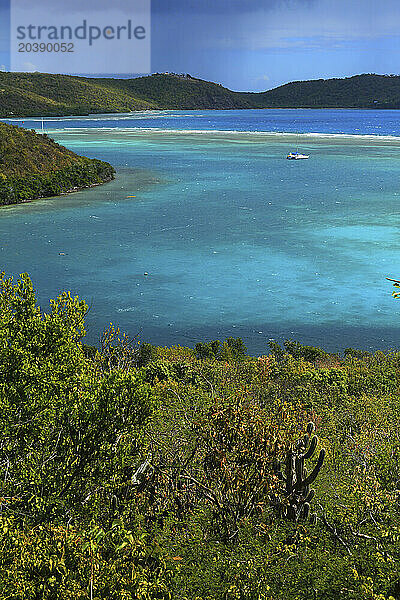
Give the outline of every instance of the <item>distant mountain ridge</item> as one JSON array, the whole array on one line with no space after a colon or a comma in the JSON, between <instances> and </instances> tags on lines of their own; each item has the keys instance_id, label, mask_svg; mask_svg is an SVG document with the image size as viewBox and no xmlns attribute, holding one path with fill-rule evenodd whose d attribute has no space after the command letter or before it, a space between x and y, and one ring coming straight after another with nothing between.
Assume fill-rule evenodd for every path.
<instances>
[{"instance_id":1,"label":"distant mountain ridge","mask_svg":"<svg viewBox=\"0 0 400 600\"><path fill-rule=\"evenodd\" d=\"M186 74L164 73L130 79L102 78L93 78L35 73L14 73L0 72L0 117L59 116L95 113L127 112L139 110L187 109L311 108L364 108L395 109L400 108L400 75L361 74L346 78L323 79L292 82L264 92L235 92L218 84L198 79Z\"/></svg>"}]
</instances>

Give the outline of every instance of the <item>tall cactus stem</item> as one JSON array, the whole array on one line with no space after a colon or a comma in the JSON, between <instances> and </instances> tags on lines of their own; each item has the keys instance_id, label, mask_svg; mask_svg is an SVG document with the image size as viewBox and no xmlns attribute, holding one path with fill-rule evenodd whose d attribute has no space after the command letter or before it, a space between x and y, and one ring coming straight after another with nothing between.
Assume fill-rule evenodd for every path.
<instances>
[{"instance_id":1,"label":"tall cactus stem","mask_svg":"<svg viewBox=\"0 0 400 600\"><path fill-rule=\"evenodd\" d=\"M314 482L322 467L325 456L325 450L320 450L317 461L310 473L308 474L305 462L314 456L318 443L318 439L316 435L311 436L315 430L315 425L311 421L307 426L305 435L297 441L287 453L285 461L285 472L283 475L281 462L276 460L273 465L274 472L283 483L285 487L283 492L286 499L285 503L277 501L275 503L281 516L290 520L296 521L300 518L307 519L310 517L310 521L315 521L313 515L310 516L310 503L315 496L315 490L310 490L310 484Z\"/></svg>"}]
</instances>

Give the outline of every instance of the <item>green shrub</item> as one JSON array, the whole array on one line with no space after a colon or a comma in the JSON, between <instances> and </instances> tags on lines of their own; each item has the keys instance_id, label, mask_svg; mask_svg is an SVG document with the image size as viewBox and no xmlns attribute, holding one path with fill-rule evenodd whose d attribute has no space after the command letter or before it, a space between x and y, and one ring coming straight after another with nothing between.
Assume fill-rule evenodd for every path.
<instances>
[{"instance_id":1,"label":"green shrub","mask_svg":"<svg viewBox=\"0 0 400 600\"><path fill-rule=\"evenodd\" d=\"M207 343L197 343L195 347L196 357L200 360L206 359L223 360L243 360L247 355L247 350L241 338L228 337L222 344L218 339Z\"/></svg>"}]
</instances>

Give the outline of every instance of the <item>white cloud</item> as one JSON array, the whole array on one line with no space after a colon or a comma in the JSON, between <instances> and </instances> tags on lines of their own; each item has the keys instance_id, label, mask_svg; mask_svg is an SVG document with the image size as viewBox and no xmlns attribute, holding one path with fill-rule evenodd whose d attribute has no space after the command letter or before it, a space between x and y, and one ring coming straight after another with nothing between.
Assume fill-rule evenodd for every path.
<instances>
[{"instance_id":1,"label":"white cloud","mask_svg":"<svg viewBox=\"0 0 400 600\"><path fill-rule=\"evenodd\" d=\"M0 72L3 72L7 70L5 65L0 65Z\"/></svg>"},{"instance_id":2,"label":"white cloud","mask_svg":"<svg viewBox=\"0 0 400 600\"><path fill-rule=\"evenodd\" d=\"M38 67L37 66L30 62L24 62L23 65L23 71L26 72L33 72L38 71Z\"/></svg>"}]
</instances>

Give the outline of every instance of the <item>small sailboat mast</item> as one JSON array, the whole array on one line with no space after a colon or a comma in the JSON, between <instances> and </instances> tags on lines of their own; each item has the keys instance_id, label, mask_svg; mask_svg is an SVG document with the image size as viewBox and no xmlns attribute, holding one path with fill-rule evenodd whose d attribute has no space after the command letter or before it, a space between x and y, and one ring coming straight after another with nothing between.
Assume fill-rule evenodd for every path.
<instances>
[{"instance_id":1,"label":"small sailboat mast","mask_svg":"<svg viewBox=\"0 0 400 600\"><path fill-rule=\"evenodd\" d=\"M289 152L286 158L289 160L295 160L304 159L308 159L309 157L309 155L302 154L297 147L296 151L294 152Z\"/></svg>"}]
</instances>

